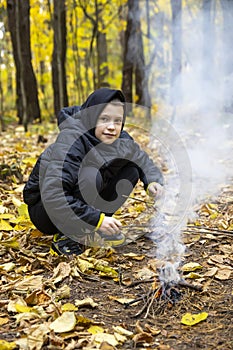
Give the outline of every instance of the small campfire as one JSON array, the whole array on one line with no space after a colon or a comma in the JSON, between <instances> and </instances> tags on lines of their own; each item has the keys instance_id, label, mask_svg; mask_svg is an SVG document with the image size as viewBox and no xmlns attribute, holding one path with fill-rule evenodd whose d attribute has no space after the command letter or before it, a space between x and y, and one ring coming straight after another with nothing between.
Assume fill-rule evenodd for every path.
<instances>
[{"instance_id":1,"label":"small campfire","mask_svg":"<svg viewBox=\"0 0 233 350\"><path fill-rule=\"evenodd\" d=\"M150 291L142 296L124 304L125 308L127 308L134 304L139 303L144 305L141 308L133 317L137 317L141 315L141 314L145 312L144 318L148 318L148 315L153 316L159 313L167 307L173 307L177 302L181 300L183 292L182 291L183 288L188 288L192 289L196 291L203 291L201 286L194 285L187 282L183 279L179 280L180 281L163 282L156 288L152 287ZM149 280L154 284L155 280Z\"/></svg>"}]
</instances>

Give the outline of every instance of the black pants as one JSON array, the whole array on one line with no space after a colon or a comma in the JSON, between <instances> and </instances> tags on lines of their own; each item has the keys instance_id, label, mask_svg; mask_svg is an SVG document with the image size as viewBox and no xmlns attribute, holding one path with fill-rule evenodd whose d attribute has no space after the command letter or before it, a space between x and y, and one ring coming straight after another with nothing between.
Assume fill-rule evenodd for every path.
<instances>
[{"instance_id":1,"label":"black pants","mask_svg":"<svg viewBox=\"0 0 233 350\"><path fill-rule=\"evenodd\" d=\"M80 172L79 177L79 190L81 199L85 201L87 204L92 206L109 216L110 216L121 207L122 204L126 201L127 197L131 192L133 188L139 180L139 172L136 166L130 163L119 170L116 175L111 175L111 168L104 171L99 170L93 167L83 167ZM45 234L54 234L59 231L51 221L45 210L45 209L41 200L33 206L29 206L28 210L32 222L38 230Z\"/></svg>"}]
</instances>

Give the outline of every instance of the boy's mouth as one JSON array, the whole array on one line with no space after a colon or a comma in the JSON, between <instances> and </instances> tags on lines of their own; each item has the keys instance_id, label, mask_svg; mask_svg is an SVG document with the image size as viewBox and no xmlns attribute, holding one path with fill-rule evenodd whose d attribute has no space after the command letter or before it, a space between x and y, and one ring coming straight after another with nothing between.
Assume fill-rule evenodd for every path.
<instances>
[{"instance_id":1,"label":"boy's mouth","mask_svg":"<svg viewBox=\"0 0 233 350\"><path fill-rule=\"evenodd\" d=\"M114 134L107 133L103 133L104 136L111 137L116 137L116 135Z\"/></svg>"}]
</instances>

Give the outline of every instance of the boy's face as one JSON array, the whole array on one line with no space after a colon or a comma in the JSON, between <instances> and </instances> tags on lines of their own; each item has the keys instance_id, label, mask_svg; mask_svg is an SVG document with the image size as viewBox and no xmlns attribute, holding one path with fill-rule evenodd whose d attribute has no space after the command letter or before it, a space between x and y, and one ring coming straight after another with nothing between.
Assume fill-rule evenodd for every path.
<instances>
[{"instance_id":1,"label":"boy's face","mask_svg":"<svg viewBox=\"0 0 233 350\"><path fill-rule=\"evenodd\" d=\"M108 103L99 116L97 120L96 126L95 129L95 136L101 141L106 144L112 144L120 135L122 129L123 117L123 106L111 103Z\"/></svg>"}]
</instances>

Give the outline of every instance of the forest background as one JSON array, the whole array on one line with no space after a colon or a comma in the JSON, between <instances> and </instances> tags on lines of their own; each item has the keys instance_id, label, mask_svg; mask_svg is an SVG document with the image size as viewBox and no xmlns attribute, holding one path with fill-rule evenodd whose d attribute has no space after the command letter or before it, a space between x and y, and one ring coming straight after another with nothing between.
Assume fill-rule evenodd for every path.
<instances>
[{"instance_id":1,"label":"forest background","mask_svg":"<svg viewBox=\"0 0 233 350\"><path fill-rule=\"evenodd\" d=\"M233 38L231 27L233 7L231 0L142 0L94 0L90 1L76 0L62 0L50 1L40 0L8 1L0 0L0 112L2 128L12 121L17 121L27 129L28 122L52 120L63 106L78 104L82 103L92 90L104 86L109 86L113 88L122 88L128 101L149 107L163 103L174 106L183 103L202 104L199 94L201 90L205 99L217 99L223 108L232 108L232 95L229 91L233 78L233 54L230 48ZM213 105L211 100L208 105Z\"/></svg>"}]
</instances>

